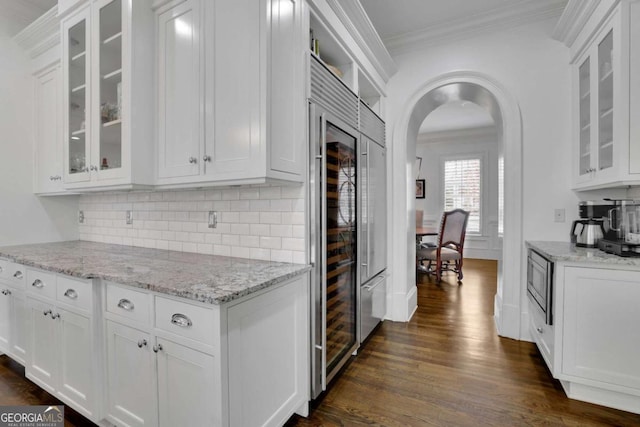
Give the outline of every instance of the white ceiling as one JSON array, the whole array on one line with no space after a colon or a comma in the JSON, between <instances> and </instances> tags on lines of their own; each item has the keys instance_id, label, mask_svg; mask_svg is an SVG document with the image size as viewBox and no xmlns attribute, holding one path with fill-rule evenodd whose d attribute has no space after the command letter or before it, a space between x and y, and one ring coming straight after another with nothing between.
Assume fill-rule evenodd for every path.
<instances>
[{"instance_id":1,"label":"white ceiling","mask_svg":"<svg viewBox=\"0 0 640 427\"><path fill-rule=\"evenodd\" d=\"M494 125L494 121L488 112L482 107L472 102L466 101L451 101L437 108L426 117L419 130L420 134L479 128L485 128Z\"/></svg>"},{"instance_id":2,"label":"white ceiling","mask_svg":"<svg viewBox=\"0 0 640 427\"><path fill-rule=\"evenodd\" d=\"M384 43L392 55L448 39L473 36L474 31L496 31L508 26L520 25L535 19L559 16L568 0L359 0ZM424 121L420 129L421 134L486 127L495 124L488 112L476 104L469 102L450 102L436 109Z\"/></svg>"},{"instance_id":3,"label":"white ceiling","mask_svg":"<svg viewBox=\"0 0 640 427\"><path fill-rule=\"evenodd\" d=\"M6 36L12 37L58 3L57 0L0 0L0 34Z\"/></svg>"}]
</instances>

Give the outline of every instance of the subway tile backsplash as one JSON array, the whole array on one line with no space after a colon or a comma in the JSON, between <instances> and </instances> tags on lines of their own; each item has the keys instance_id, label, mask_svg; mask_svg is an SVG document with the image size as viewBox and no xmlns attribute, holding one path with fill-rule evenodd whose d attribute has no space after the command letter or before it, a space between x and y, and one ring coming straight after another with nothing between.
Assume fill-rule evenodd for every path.
<instances>
[{"instance_id":1,"label":"subway tile backsplash","mask_svg":"<svg viewBox=\"0 0 640 427\"><path fill-rule=\"evenodd\" d=\"M85 222L79 225L80 240L92 241L161 249L286 262L305 263L305 240L304 187L300 186L278 186L188 190L156 192L140 192L82 195L78 207L84 212ZM217 228L208 228L208 211L218 211ZM132 224L126 224L126 211L132 211Z\"/></svg>"}]
</instances>

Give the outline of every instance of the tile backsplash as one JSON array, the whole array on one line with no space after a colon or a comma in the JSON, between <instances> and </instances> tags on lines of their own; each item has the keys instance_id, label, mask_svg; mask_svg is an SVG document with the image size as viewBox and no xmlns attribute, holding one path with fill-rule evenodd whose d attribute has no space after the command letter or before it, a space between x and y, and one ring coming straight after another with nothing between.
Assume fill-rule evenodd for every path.
<instances>
[{"instance_id":1,"label":"tile backsplash","mask_svg":"<svg viewBox=\"0 0 640 427\"><path fill-rule=\"evenodd\" d=\"M80 240L198 253L297 263L305 263L305 209L304 186L241 187L155 192L139 192L81 195L78 208L84 212L85 224L79 224ZM208 211L217 211L217 228L208 228ZM132 224L126 224L127 211L132 211Z\"/></svg>"}]
</instances>

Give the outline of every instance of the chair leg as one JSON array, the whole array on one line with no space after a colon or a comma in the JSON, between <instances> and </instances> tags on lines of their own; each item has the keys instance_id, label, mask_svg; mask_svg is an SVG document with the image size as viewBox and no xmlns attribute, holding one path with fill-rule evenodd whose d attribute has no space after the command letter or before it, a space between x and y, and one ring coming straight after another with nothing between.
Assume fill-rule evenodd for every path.
<instances>
[{"instance_id":1,"label":"chair leg","mask_svg":"<svg viewBox=\"0 0 640 427\"><path fill-rule=\"evenodd\" d=\"M442 273L442 263L443 262L439 261L436 266L436 282L438 285L441 281Z\"/></svg>"},{"instance_id":2,"label":"chair leg","mask_svg":"<svg viewBox=\"0 0 640 427\"><path fill-rule=\"evenodd\" d=\"M456 261L456 267L458 275L458 280L459 284L461 282L463 278L462 265L462 259L458 260L460 261Z\"/></svg>"}]
</instances>

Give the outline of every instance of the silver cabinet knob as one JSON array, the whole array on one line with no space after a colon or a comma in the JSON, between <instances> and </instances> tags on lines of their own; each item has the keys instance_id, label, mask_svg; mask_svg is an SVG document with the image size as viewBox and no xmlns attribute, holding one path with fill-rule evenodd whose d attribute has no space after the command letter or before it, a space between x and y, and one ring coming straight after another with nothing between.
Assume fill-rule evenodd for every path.
<instances>
[{"instance_id":1,"label":"silver cabinet knob","mask_svg":"<svg viewBox=\"0 0 640 427\"><path fill-rule=\"evenodd\" d=\"M44 287L44 283L39 279L36 279L32 284L32 286L39 289Z\"/></svg>"},{"instance_id":2,"label":"silver cabinet knob","mask_svg":"<svg viewBox=\"0 0 640 427\"><path fill-rule=\"evenodd\" d=\"M61 317L62 316L58 313L53 314L51 315L51 319L54 320Z\"/></svg>"},{"instance_id":3,"label":"silver cabinet knob","mask_svg":"<svg viewBox=\"0 0 640 427\"><path fill-rule=\"evenodd\" d=\"M55 179L55 177L53 176L51 176L49 177L50 181L54 181Z\"/></svg>"},{"instance_id":4,"label":"silver cabinet knob","mask_svg":"<svg viewBox=\"0 0 640 427\"><path fill-rule=\"evenodd\" d=\"M13 276L18 279L22 279L24 276L22 272L20 271L16 271Z\"/></svg>"},{"instance_id":5,"label":"silver cabinet knob","mask_svg":"<svg viewBox=\"0 0 640 427\"><path fill-rule=\"evenodd\" d=\"M146 339L142 339L140 340L139 340L137 344L139 348L141 348L145 346L147 346L147 341Z\"/></svg>"},{"instance_id":6,"label":"silver cabinet knob","mask_svg":"<svg viewBox=\"0 0 640 427\"><path fill-rule=\"evenodd\" d=\"M98 170L97 166L93 165L91 165L89 169L92 171L96 171Z\"/></svg>"},{"instance_id":7,"label":"silver cabinet knob","mask_svg":"<svg viewBox=\"0 0 640 427\"><path fill-rule=\"evenodd\" d=\"M117 305L118 307L123 309L127 311L133 311L134 309L134 304L130 301L126 299L121 299Z\"/></svg>"},{"instance_id":8,"label":"silver cabinet knob","mask_svg":"<svg viewBox=\"0 0 640 427\"><path fill-rule=\"evenodd\" d=\"M1 293L6 296L11 295L11 291L7 289L4 290L3 289Z\"/></svg>"},{"instance_id":9,"label":"silver cabinet knob","mask_svg":"<svg viewBox=\"0 0 640 427\"><path fill-rule=\"evenodd\" d=\"M192 326L192 321L185 315L178 313L177 313L172 316L171 321L172 324L182 327L188 327Z\"/></svg>"},{"instance_id":10,"label":"silver cabinet knob","mask_svg":"<svg viewBox=\"0 0 640 427\"><path fill-rule=\"evenodd\" d=\"M541 327L537 327L539 328L536 328L536 331L539 333L543 333L543 329Z\"/></svg>"},{"instance_id":11,"label":"silver cabinet knob","mask_svg":"<svg viewBox=\"0 0 640 427\"><path fill-rule=\"evenodd\" d=\"M50 308L49 310L45 310L43 313L43 314L45 317L50 314L52 314L52 310Z\"/></svg>"},{"instance_id":12,"label":"silver cabinet knob","mask_svg":"<svg viewBox=\"0 0 640 427\"><path fill-rule=\"evenodd\" d=\"M211 156L209 155L204 155L203 157L203 161L206 162L211 162Z\"/></svg>"},{"instance_id":13,"label":"silver cabinet knob","mask_svg":"<svg viewBox=\"0 0 640 427\"><path fill-rule=\"evenodd\" d=\"M161 344L158 344L153 346L153 350L155 353L159 353L158 352L163 350L163 348Z\"/></svg>"},{"instance_id":14,"label":"silver cabinet knob","mask_svg":"<svg viewBox=\"0 0 640 427\"><path fill-rule=\"evenodd\" d=\"M78 294L75 290L70 288L65 291L64 296L74 300L78 298Z\"/></svg>"},{"instance_id":15,"label":"silver cabinet knob","mask_svg":"<svg viewBox=\"0 0 640 427\"><path fill-rule=\"evenodd\" d=\"M195 157L189 157L189 163L192 164L196 164L197 162L197 158Z\"/></svg>"}]
</instances>

